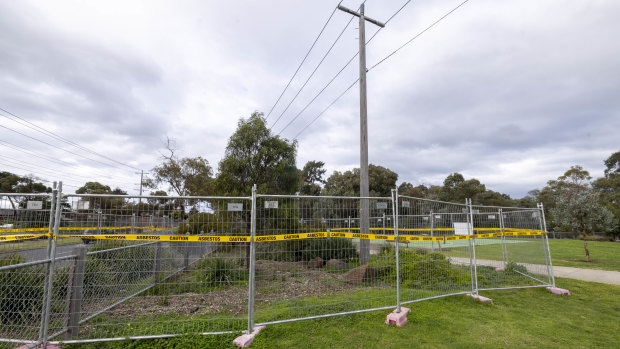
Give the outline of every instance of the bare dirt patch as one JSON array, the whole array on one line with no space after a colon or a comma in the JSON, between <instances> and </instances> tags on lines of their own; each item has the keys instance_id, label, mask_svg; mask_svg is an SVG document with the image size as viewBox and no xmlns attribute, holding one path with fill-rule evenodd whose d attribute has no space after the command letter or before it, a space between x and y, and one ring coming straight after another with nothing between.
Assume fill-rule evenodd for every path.
<instances>
[{"instance_id":1,"label":"bare dirt patch","mask_svg":"<svg viewBox=\"0 0 620 349\"><path fill-rule=\"evenodd\" d=\"M325 296L353 290L364 290L380 288L387 285L378 284L372 285L353 285L343 280L341 273L333 272L326 269L308 269L305 262L285 262L258 260L256 264L256 281L255 298L257 306L264 306L287 299ZM209 314L215 314L231 316L238 316L247 313L248 289L247 285L232 285L225 287L219 287L203 293L187 293L173 294L166 296L140 296L118 306L106 313L109 317L119 317L130 319L147 316L155 316L168 314L194 316ZM174 279L167 282L180 283L186 282L187 274L181 274Z\"/></svg>"}]
</instances>

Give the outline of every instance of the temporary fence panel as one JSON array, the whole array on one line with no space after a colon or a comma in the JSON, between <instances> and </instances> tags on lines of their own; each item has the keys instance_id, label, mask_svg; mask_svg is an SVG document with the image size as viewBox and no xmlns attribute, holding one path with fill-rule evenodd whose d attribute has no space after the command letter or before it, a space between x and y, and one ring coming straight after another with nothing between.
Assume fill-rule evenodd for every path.
<instances>
[{"instance_id":1,"label":"temporary fence panel","mask_svg":"<svg viewBox=\"0 0 620 349\"><path fill-rule=\"evenodd\" d=\"M467 205L414 198L400 195L398 206L398 220L400 240L399 250L400 256L399 261L400 265L401 299L403 304L426 299L471 292L474 287L473 279L474 275L471 233Z\"/></svg>"},{"instance_id":2,"label":"temporary fence panel","mask_svg":"<svg viewBox=\"0 0 620 349\"><path fill-rule=\"evenodd\" d=\"M372 198L257 194L255 189L251 197L168 197L82 194L62 195L56 190L50 194L0 194L0 348L51 341L75 342L110 339L163 337L187 333L216 333L252 330L255 324L269 324L383 309L434 298L495 289L548 286L554 283L542 207L525 209L459 204L402 196ZM365 215L369 223L368 231L362 228Z\"/></svg>"},{"instance_id":3,"label":"temporary fence panel","mask_svg":"<svg viewBox=\"0 0 620 349\"><path fill-rule=\"evenodd\" d=\"M220 198L214 197L184 198L78 195L67 195L58 240L81 238L88 248L82 261L76 251L65 264L57 264L57 283L58 305L53 307L50 333L55 339L74 340L131 337L152 337L188 333L216 333L230 331L240 331L247 328L248 272L249 263L246 248L249 242L250 202L249 198Z\"/></svg>"},{"instance_id":4,"label":"temporary fence panel","mask_svg":"<svg viewBox=\"0 0 620 349\"><path fill-rule=\"evenodd\" d=\"M255 277L255 322L265 324L390 307L396 305L393 230L384 226L385 221L393 215L391 198L357 198L258 195L256 207L257 215ZM361 231L358 224L360 217L360 200L368 200L370 231ZM369 241L369 261L362 261L361 240Z\"/></svg>"},{"instance_id":5,"label":"temporary fence panel","mask_svg":"<svg viewBox=\"0 0 620 349\"><path fill-rule=\"evenodd\" d=\"M53 212L52 204L55 195L49 194L0 194L0 348L13 348L18 343L33 343L39 340L43 313L43 300L46 281L49 233L52 222L50 217Z\"/></svg>"},{"instance_id":6,"label":"temporary fence panel","mask_svg":"<svg viewBox=\"0 0 620 349\"><path fill-rule=\"evenodd\" d=\"M520 275L524 278L522 286L546 286L552 284L551 267L551 261L548 255L548 250L546 233L543 228L542 215L540 210L530 208L521 210L509 209L504 209L502 213L502 220L505 226L505 253L506 269Z\"/></svg>"}]
</instances>

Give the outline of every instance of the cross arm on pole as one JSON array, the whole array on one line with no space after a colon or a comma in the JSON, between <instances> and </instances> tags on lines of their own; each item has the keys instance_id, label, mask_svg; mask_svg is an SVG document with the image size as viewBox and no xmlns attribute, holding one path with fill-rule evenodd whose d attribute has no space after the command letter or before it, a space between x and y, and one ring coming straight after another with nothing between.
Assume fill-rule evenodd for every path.
<instances>
[{"instance_id":1,"label":"cross arm on pole","mask_svg":"<svg viewBox=\"0 0 620 349\"><path fill-rule=\"evenodd\" d=\"M338 5L337 8L345 12L355 16L357 17L364 18L365 20L370 22L382 28L385 27L385 24L381 22L368 17L366 17L361 13L356 12L341 5Z\"/></svg>"}]
</instances>

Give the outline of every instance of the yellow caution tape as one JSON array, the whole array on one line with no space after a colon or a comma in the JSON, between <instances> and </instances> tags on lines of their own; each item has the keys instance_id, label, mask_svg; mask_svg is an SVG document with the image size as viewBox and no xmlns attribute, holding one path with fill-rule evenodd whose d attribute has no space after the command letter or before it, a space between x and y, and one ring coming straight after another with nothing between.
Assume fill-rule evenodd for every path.
<instances>
[{"instance_id":1,"label":"yellow caution tape","mask_svg":"<svg viewBox=\"0 0 620 349\"><path fill-rule=\"evenodd\" d=\"M378 240L391 241L395 241L395 235L371 234L350 233L338 232L331 232L329 237L341 238L364 239Z\"/></svg>"},{"instance_id":2,"label":"yellow caution tape","mask_svg":"<svg viewBox=\"0 0 620 349\"><path fill-rule=\"evenodd\" d=\"M255 242L281 241L292 240L308 239L317 238L327 238L327 232L312 232L310 233L301 233L289 234L269 235L265 235L255 236Z\"/></svg>"},{"instance_id":3,"label":"yellow caution tape","mask_svg":"<svg viewBox=\"0 0 620 349\"><path fill-rule=\"evenodd\" d=\"M65 238L79 238L84 239L107 240L136 241L172 241L201 242L224 242L243 243L252 241L250 236L216 236L194 235L160 235L138 234L100 234L78 235L53 235L52 233L39 235L29 234L0 236L0 241L18 240L31 239L43 236L49 236ZM396 241L396 235L351 233L347 232L331 231L331 233L323 232L297 233L290 234L262 235L255 237L255 242L265 242L295 240L332 237L337 238L363 239L389 241ZM399 241L451 241L478 238L483 238L502 237L502 232L496 233L488 233L472 235L448 236L425 236L403 235L399 235ZM521 230L523 231L505 232L503 236L520 236L543 235L547 232L532 230Z\"/></svg>"},{"instance_id":4,"label":"yellow caution tape","mask_svg":"<svg viewBox=\"0 0 620 349\"><path fill-rule=\"evenodd\" d=\"M17 228L13 229L0 229L0 233L5 233L24 232L45 231L48 231L48 228Z\"/></svg>"},{"instance_id":5,"label":"yellow caution tape","mask_svg":"<svg viewBox=\"0 0 620 349\"><path fill-rule=\"evenodd\" d=\"M179 235L152 235L130 234L103 234L99 235L60 235L57 237L66 238L79 238L86 239L109 240L136 241L177 241L200 242L250 242L250 236L213 236Z\"/></svg>"},{"instance_id":6,"label":"yellow caution tape","mask_svg":"<svg viewBox=\"0 0 620 349\"><path fill-rule=\"evenodd\" d=\"M60 227L59 230L64 231L72 231L95 230L117 230L134 229L138 230L143 229L160 230L165 229L177 229L177 227L169 228L156 228L148 226L140 226L142 227L134 226L123 226L119 227Z\"/></svg>"},{"instance_id":7,"label":"yellow caution tape","mask_svg":"<svg viewBox=\"0 0 620 349\"><path fill-rule=\"evenodd\" d=\"M0 236L0 242L7 241L15 241L22 240L33 239L46 236L50 236L50 234L19 234L17 235L8 235Z\"/></svg>"},{"instance_id":8,"label":"yellow caution tape","mask_svg":"<svg viewBox=\"0 0 620 349\"><path fill-rule=\"evenodd\" d=\"M462 235L458 236L449 236L445 237L445 240L448 241L461 240L472 239L472 235Z\"/></svg>"}]
</instances>

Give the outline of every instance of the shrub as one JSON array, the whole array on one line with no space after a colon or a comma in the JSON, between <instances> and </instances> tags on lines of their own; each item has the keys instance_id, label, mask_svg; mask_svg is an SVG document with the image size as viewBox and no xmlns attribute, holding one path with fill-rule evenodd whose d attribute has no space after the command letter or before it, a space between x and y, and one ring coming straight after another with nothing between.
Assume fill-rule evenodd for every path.
<instances>
[{"instance_id":1,"label":"shrub","mask_svg":"<svg viewBox=\"0 0 620 349\"><path fill-rule=\"evenodd\" d=\"M400 279L403 286L411 288L432 288L455 279L456 275L449 261L444 255L440 253L417 250L412 251L406 250L399 250ZM371 257L370 265L376 269L378 276L387 282L394 283L396 279L396 256L392 249L386 248L380 254Z\"/></svg>"},{"instance_id":2,"label":"shrub","mask_svg":"<svg viewBox=\"0 0 620 349\"><path fill-rule=\"evenodd\" d=\"M527 273L527 270L525 266L517 264L516 262L511 262L507 263L504 269L504 272L507 273L511 273L515 274L519 272L522 273Z\"/></svg>"},{"instance_id":3,"label":"shrub","mask_svg":"<svg viewBox=\"0 0 620 349\"><path fill-rule=\"evenodd\" d=\"M349 261L358 259L359 255L356 248L350 239L330 238L332 239L317 239L297 240L277 242L269 242L257 244L257 259L262 259L280 261L307 261L319 257L326 261L330 259L339 259L345 261Z\"/></svg>"},{"instance_id":4,"label":"shrub","mask_svg":"<svg viewBox=\"0 0 620 349\"><path fill-rule=\"evenodd\" d=\"M240 281L248 281L248 270L242 266L235 260L220 258L206 258L199 262L192 273L196 276L195 282L211 286L219 286L230 285Z\"/></svg>"}]
</instances>

